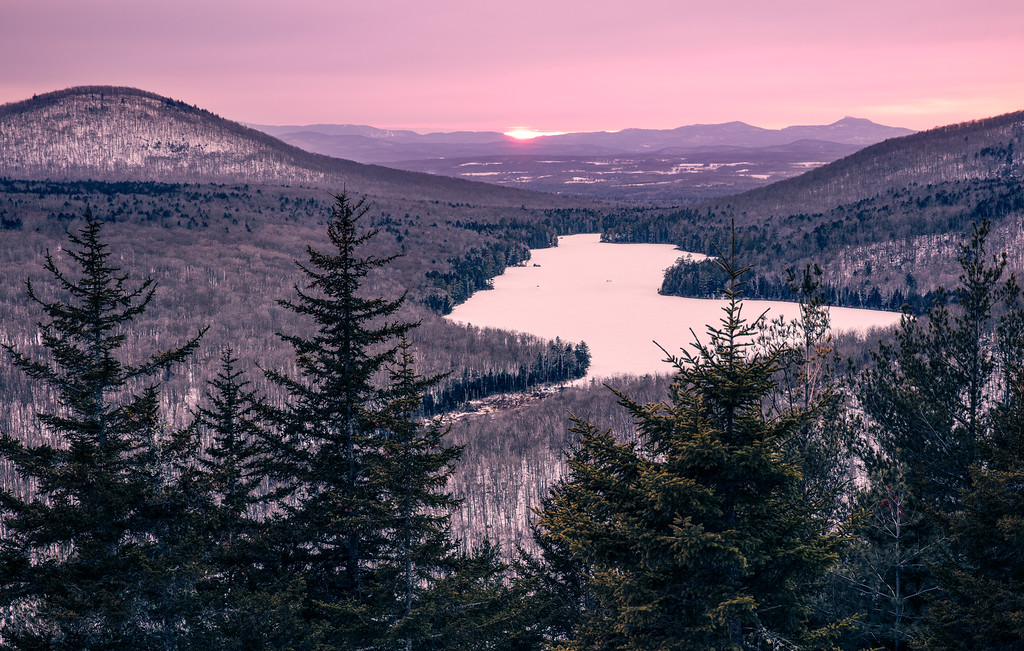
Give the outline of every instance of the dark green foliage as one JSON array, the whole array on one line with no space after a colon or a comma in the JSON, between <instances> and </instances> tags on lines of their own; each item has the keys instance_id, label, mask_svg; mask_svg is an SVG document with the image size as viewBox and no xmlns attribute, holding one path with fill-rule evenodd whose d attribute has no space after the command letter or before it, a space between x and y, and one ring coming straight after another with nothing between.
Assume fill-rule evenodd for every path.
<instances>
[{"instance_id":1,"label":"dark green foliage","mask_svg":"<svg viewBox=\"0 0 1024 651\"><path fill-rule=\"evenodd\" d=\"M221 369L217 376L209 382L210 389L206 395L209 407L200 406L196 412L196 426L209 437L209 442L197 464L213 495L218 517L224 520L215 528L224 532L229 543L233 538L250 534L260 508L269 500L266 489L260 490L264 480L264 442L268 435L264 426L266 407L260 397L250 388L250 383L236 367L238 361L230 348L221 354Z\"/></svg>"},{"instance_id":2,"label":"dark green foliage","mask_svg":"<svg viewBox=\"0 0 1024 651\"><path fill-rule=\"evenodd\" d=\"M269 475L290 490L278 504L284 516L275 525L280 531L281 571L304 580L305 592L300 614L309 629L303 644L315 649L382 644L387 648L414 648L451 636L448 611L465 603L458 590L477 591L494 577L467 578L449 532L451 511L459 504L445 489L461 448L443 446L444 429L438 421L419 422L424 393L439 381L416 373L410 344L404 337L415 325L393 319L403 301L366 296L363 285L369 273L388 264L392 259L360 255L363 245L378 232L373 230L360 234L356 224L368 209L339 195L328 226L331 253L309 249L310 264L300 266L308 284L296 290L298 298L281 304L311 320L316 328L311 336L281 335L295 349L298 378L272 371L267 375L288 392L288 404L274 415L279 434L269 439Z\"/></svg>"},{"instance_id":3,"label":"dark green foliage","mask_svg":"<svg viewBox=\"0 0 1024 651\"><path fill-rule=\"evenodd\" d=\"M1024 489L1024 380L1020 366L1010 370L1010 382L1006 399L994 413L991 433L977 442L978 461L971 469L971 488L963 492L960 508L948 520L952 552L942 559L936 571L939 590L929 609L925 624L926 638L921 647L931 649L1017 649L1024 643Z\"/></svg>"},{"instance_id":4,"label":"dark green foliage","mask_svg":"<svg viewBox=\"0 0 1024 651\"><path fill-rule=\"evenodd\" d=\"M932 304L936 296L934 292L920 294L912 289L902 290L898 289L883 295L877 286L865 287L861 290L834 284L821 285L820 291L828 304L846 307L900 311L907 305L912 313L919 314ZM659 293L666 295L698 297L712 297L725 279L714 260L706 260L700 262L677 265L667 270ZM752 298L771 300L790 300L793 294L786 277L772 274L756 274L747 283ZM818 258L825 256L821 253Z\"/></svg>"},{"instance_id":5,"label":"dark green foliage","mask_svg":"<svg viewBox=\"0 0 1024 651\"><path fill-rule=\"evenodd\" d=\"M557 338L550 345L547 351L542 352L532 364L520 364L515 370L489 371L464 371L460 378L448 378L443 388L435 388L425 396L423 411L429 415L453 411L470 401L499 393L524 391L539 384L563 382L584 377L589 367L591 357L586 342L580 342L576 347Z\"/></svg>"},{"instance_id":6,"label":"dark green foliage","mask_svg":"<svg viewBox=\"0 0 1024 651\"><path fill-rule=\"evenodd\" d=\"M922 320L906 315L892 345L881 345L874 356L875 367L863 374L857 394L870 420L864 455L872 484L861 498L867 515L857 553L843 568L860 600L861 635L888 648L903 648L907 643L926 644L931 634L921 626L931 603L948 603L939 578L950 575L964 553L967 540L951 523L965 521L965 499L974 499L978 464L988 464L979 457L979 447L993 440L994 405L1007 400L1021 354L1019 291L1014 280L1001 282L1006 256L988 256L985 245L989 229L987 222L977 226L969 242L960 246L961 280L948 299L944 291ZM975 535L999 547L996 531L988 529Z\"/></svg>"},{"instance_id":7,"label":"dark green foliage","mask_svg":"<svg viewBox=\"0 0 1024 651\"><path fill-rule=\"evenodd\" d=\"M274 574L270 557L275 543L269 536L274 518L268 519L268 509L277 494L266 482L267 407L236 367L238 361L229 348L221 354L221 370L209 384L205 405L196 410L196 427L207 443L196 462L194 495L201 501L196 510L201 519L195 527L201 537L208 574L199 590L211 635L219 643L207 642L210 649L286 648L302 636L296 612L302 599L302 579Z\"/></svg>"},{"instance_id":8,"label":"dark green foliage","mask_svg":"<svg viewBox=\"0 0 1024 651\"><path fill-rule=\"evenodd\" d=\"M752 345L758 327L741 316L742 270L731 261L722 264L730 281L725 291L728 302L720 327L708 326L708 344L693 344L696 352L670 358L677 371L668 403L642 405L620 396L640 430L636 442L619 443L584 420L574 424L581 441L569 461L569 476L555 488L538 521L542 548L559 551L550 562L580 573L569 595L578 625L559 648L739 648L748 644L823 644L839 630L833 621L811 626L810 605L816 586L845 541L830 519L821 515L802 490L800 465L785 459L785 445L810 415L796 408L774 415L765 410L779 362L777 350L758 351Z\"/></svg>"},{"instance_id":9,"label":"dark green foliage","mask_svg":"<svg viewBox=\"0 0 1024 651\"><path fill-rule=\"evenodd\" d=\"M937 589L924 619L922 647L940 649L1014 649L1024 644L1024 566L1022 562L1024 546L1024 491L1024 372L1020 363L1024 352L1024 310L1017 280L1012 276L1001 288L1004 305L995 308L1000 314L994 356L1000 368L997 387L985 386L984 397L988 406L996 395L1000 400L989 408L973 447L975 458L958 490L955 508L941 521L949 542L942 549L934 568Z\"/></svg>"},{"instance_id":10,"label":"dark green foliage","mask_svg":"<svg viewBox=\"0 0 1024 651\"><path fill-rule=\"evenodd\" d=\"M534 649L534 638L529 630L535 620L536 613L525 610L518 594L506 584L508 567L500 558L500 550L486 541L473 550L452 556L452 569L444 575L435 578L429 592L424 594L417 616L419 636L407 638L405 645L398 644L391 648L434 650L462 650L469 651Z\"/></svg>"},{"instance_id":11,"label":"dark green foliage","mask_svg":"<svg viewBox=\"0 0 1024 651\"><path fill-rule=\"evenodd\" d=\"M18 648L165 648L199 632L200 622L192 620L194 588L202 575L201 561L193 555L198 542L186 525L190 509L187 464L196 444L191 431L166 431L159 414L157 378L193 353L199 341L197 337L176 348L157 353L137 364L128 363L123 349L130 324L145 311L155 291L151 279L132 288L110 261L111 254L100 238L101 224L86 211L83 229L68 236L71 246L65 250L77 267L77 277L66 274L49 254L44 267L56 285L57 300L44 300L30 281L26 292L46 316L38 328L46 360L5 346L15 366L52 392L56 405L38 414L39 422L55 443L29 446L5 434L0 441L0 453L22 477L34 479L34 490L29 496L0 491L0 513L5 531L0 546L0 606L8 620L3 641Z\"/></svg>"},{"instance_id":12,"label":"dark green foliage","mask_svg":"<svg viewBox=\"0 0 1024 651\"><path fill-rule=\"evenodd\" d=\"M444 272L432 271L425 274L437 291L430 293L425 301L428 306L443 314L450 313L455 305L465 302L476 291L492 288L492 278L499 275L508 267L523 264L530 256L527 244L517 241L504 241L491 244L482 250L474 248L462 256L449 259L450 271Z\"/></svg>"},{"instance_id":13,"label":"dark green foliage","mask_svg":"<svg viewBox=\"0 0 1024 651\"><path fill-rule=\"evenodd\" d=\"M951 510L968 481L968 469L976 460L975 443L988 426L988 410L997 390L1006 383L995 382L1000 352L988 342L997 325L995 312L1007 290L999 284L1006 258L991 260L984 247L989 225L985 222L976 229L969 243L961 247L960 263L963 270L958 287L954 290L955 306L950 306L943 293L922 322L907 316L897 334L895 345L879 347L875 368L865 374L860 394L865 408L877 425L873 435L886 459L877 459L878 464L893 462L902 468L916 495L939 513Z\"/></svg>"},{"instance_id":14,"label":"dark green foliage","mask_svg":"<svg viewBox=\"0 0 1024 651\"><path fill-rule=\"evenodd\" d=\"M281 434L271 450L270 477L292 488L288 500L281 502L291 550L286 562L293 572L306 578L305 617L326 621L326 625L350 641L368 641L381 632L366 609L375 587L375 563L384 553L387 542L381 524L390 514L380 499L382 488L373 472L382 461L375 410L380 394L374 380L395 358L393 339L410 331L412 324L389 321L401 304L401 299L365 298L358 293L368 273L389 263L389 258L360 257L358 250L375 232L358 234L356 221L368 211L362 203L352 204L345 195L339 195L326 231L333 251L325 253L309 247L309 265L299 265L306 280L305 288L296 287L297 299L280 303L314 323L313 336L281 335L294 348L298 378L271 371L267 375L289 393L288 405L275 416Z\"/></svg>"},{"instance_id":15,"label":"dark green foliage","mask_svg":"<svg viewBox=\"0 0 1024 651\"><path fill-rule=\"evenodd\" d=\"M397 351L397 358L389 370L388 386L382 397L382 406L375 414L380 453L371 472L387 514L378 524L387 540L374 566L377 594L372 598L384 612L378 617L392 626L385 637L397 646L419 649L420 640L444 633L432 616L438 605L429 603L437 596L431 593L435 582L454 571L457 565L456 550L450 535L451 512L460 504L446 489L456 461L461 456L462 448L442 446L446 430L437 419L423 424L417 419L426 389L437 383L437 378L425 378L416 374L410 343L403 337Z\"/></svg>"}]
</instances>

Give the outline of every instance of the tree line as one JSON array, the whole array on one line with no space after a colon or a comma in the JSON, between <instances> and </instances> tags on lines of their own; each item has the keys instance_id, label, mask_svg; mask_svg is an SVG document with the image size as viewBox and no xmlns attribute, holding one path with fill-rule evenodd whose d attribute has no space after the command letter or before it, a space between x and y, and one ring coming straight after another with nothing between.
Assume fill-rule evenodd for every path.
<instances>
[{"instance_id":1,"label":"tree line","mask_svg":"<svg viewBox=\"0 0 1024 651\"><path fill-rule=\"evenodd\" d=\"M430 415L451 411L473 400L500 393L525 391L534 386L545 384L560 383L585 376L591 361L589 348L584 341L575 346L571 343L564 343L557 337L550 344L547 350L538 354L536 360L528 364L519 364L515 369L474 371L464 370L459 378L448 377L445 386L427 393L424 399L423 412Z\"/></svg>"},{"instance_id":2,"label":"tree line","mask_svg":"<svg viewBox=\"0 0 1024 651\"><path fill-rule=\"evenodd\" d=\"M493 549L460 550L447 531L456 501L444 488L461 448L443 445L441 423L419 419L423 394L438 378L418 375L407 335L415 324L393 319L403 300L363 295L361 285L369 273L391 260L360 252L375 231L359 233L356 224L367 208L340 195L327 225L329 250L308 247L308 261L300 266L304 282L283 305L313 323L311 334L280 334L295 353L294 371L265 370L287 399L273 406L254 393L229 349L190 426L174 429L160 417L160 379L197 350L204 330L177 346L136 361L124 347L126 329L146 310L155 293L151 279L135 285L116 266L91 214L65 250L76 268L68 272L49 254L44 265L56 287L45 293L29 282L26 292L44 314L39 330L44 356L5 346L14 365L46 388L56 400L53 408L39 412L40 425L59 434L60 444L29 446L5 433L0 440L0 456L34 486L30 494L0 490L3 536L0 542L0 642L7 648L115 649L252 648L440 647L488 626L502 566Z\"/></svg>"},{"instance_id":3,"label":"tree line","mask_svg":"<svg viewBox=\"0 0 1024 651\"><path fill-rule=\"evenodd\" d=\"M993 178L949 180L932 183L912 183L904 187L883 188L867 196L799 212L800 203L779 201L776 191L766 194L760 191L723 199L715 203L663 213L652 212L644 218L608 229L603 235L608 241L671 243L684 250L712 255L715 244L726 241L734 227L741 257L756 266L747 291L750 298L775 298L788 292L783 269L817 262L826 269L825 283L835 305L899 310L905 302L920 313L932 303L928 291L940 285L949 286L956 281L955 244L969 234L972 224L987 220L995 225L993 236L1004 241L1008 251L1017 251L1018 220L1024 211L1024 189L1016 179L1002 174ZM693 267L685 262L668 271L662 293L685 296L705 296L716 290L715 277L722 278L714 262ZM801 183L813 188L813 171ZM916 282L909 282L908 269Z\"/></svg>"},{"instance_id":4,"label":"tree line","mask_svg":"<svg viewBox=\"0 0 1024 651\"><path fill-rule=\"evenodd\" d=\"M737 262L736 247L720 257L727 305L705 341L668 358L675 372L665 401L644 403L620 391L616 396L634 424L630 436L619 437L582 417L573 417L567 471L538 506L533 527L537 552L462 547L450 531L459 502L448 487L462 448L447 443L444 421L422 416L423 401L439 378L418 374L409 335L416 325L397 317L403 301L367 292L366 277L392 260L365 252L376 231L357 228L366 206L340 195L327 222L326 250L310 244L293 296L280 302L310 327L279 334L294 354L294 365L262 370L284 399L265 400L228 349L186 427L170 427L160 412L161 379L198 350L204 331L141 360L125 347L126 333L155 297L152 281L134 282L119 270L92 215L64 248L74 269L45 258L51 289L28 283L27 292L42 313L36 350L4 344L11 362L53 399L38 411L39 425L60 435L56 444L29 445L3 433L0 454L32 488L0 490L0 646L17 649L293 649L1012 648L1022 642L1021 455L1024 451L1024 307L1015 277L1005 277L1005 258L988 254L984 222L960 248L961 281L951 293L940 292L923 318L907 313L892 342L878 345L866 370L846 376L834 354L820 272L810 267L791 277L802 317L791 323L745 317L742 302L748 268Z\"/></svg>"},{"instance_id":5,"label":"tree line","mask_svg":"<svg viewBox=\"0 0 1024 651\"><path fill-rule=\"evenodd\" d=\"M914 314L921 314L934 303L937 296L935 291L921 292L906 288L883 293L877 285L860 289L832 283L822 283L820 290L828 304L846 307L885 310L899 312L906 308ZM666 271L659 293L664 295L706 298L717 296L727 277L715 259L708 259L697 262L690 262L673 266ZM746 285L748 295L753 298L768 300L791 300L793 293L789 278L785 275L772 275L752 274Z\"/></svg>"}]
</instances>

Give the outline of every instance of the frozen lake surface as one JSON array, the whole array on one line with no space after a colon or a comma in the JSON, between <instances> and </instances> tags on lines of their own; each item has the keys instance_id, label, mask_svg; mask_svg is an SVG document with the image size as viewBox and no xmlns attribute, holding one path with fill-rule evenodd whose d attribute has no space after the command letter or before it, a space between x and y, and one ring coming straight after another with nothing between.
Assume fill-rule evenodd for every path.
<instances>
[{"instance_id":1,"label":"frozen lake surface","mask_svg":"<svg viewBox=\"0 0 1024 651\"><path fill-rule=\"evenodd\" d=\"M622 374L659 374L672 372L672 367L663 361L665 356L654 342L674 354L694 341L691 329L704 338L706 323L719 323L724 301L716 299L696 299L658 295L665 269L686 254L669 245L600 243L598 234L559 237L559 247L534 250L526 267L511 267L494 280L494 290L478 292L452 312L449 319L478 326L520 331L551 339L558 337L572 342L586 341L593 356L588 378L604 378ZM898 323L899 313L847 308L831 308L833 330L864 329ZM745 300L742 314L752 320L768 309L768 319L783 315L790 321L798 315L796 303Z\"/></svg>"}]
</instances>

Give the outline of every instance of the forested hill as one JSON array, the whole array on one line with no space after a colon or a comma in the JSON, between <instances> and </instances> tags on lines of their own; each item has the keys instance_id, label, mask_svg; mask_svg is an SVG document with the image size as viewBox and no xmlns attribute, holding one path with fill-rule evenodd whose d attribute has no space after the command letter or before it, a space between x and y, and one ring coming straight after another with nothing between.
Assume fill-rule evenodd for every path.
<instances>
[{"instance_id":1,"label":"forested hill","mask_svg":"<svg viewBox=\"0 0 1024 651\"><path fill-rule=\"evenodd\" d=\"M738 214L747 213L741 223L754 223L757 217L787 215L797 212L815 213L912 185L931 185L976 179L1020 178L1024 167L1024 111L991 118L947 126L881 142L795 178L783 181L725 200L707 202L700 207L720 211L729 203Z\"/></svg>"},{"instance_id":2,"label":"forested hill","mask_svg":"<svg viewBox=\"0 0 1024 651\"><path fill-rule=\"evenodd\" d=\"M251 183L297 184L337 190L344 186L361 194L492 205L550 208L581 205L579 200L461 180L362 164L304 151L268 135L180 101L132 88L101 86L82 86L39 95L28 100L0 106L0 176L30 180L74 180Z\"/></svg>"},{"instance_id":3,"label":"forested hill","mask_svg":"<svg viewBox=\"0 0 1024 651\"><path fill-rule=\"evenodd\" d=\"M713 253L712 244L729 242L731 225L735 222L740 255L757 269L749 293L769 298L787 296L784 269L821 262L832 299L841 304L898 309L906 301L918 308L928 302L926 294L939 285L950 286L957 279L955 246L977 221L992 220L992 247L1009 251L1011 269L1024 270L1019 222L1024 212L1024 111L986 119L943 127L883 142L800 176L739 195L710 201L664 216L659 216L610 230L605 236L612 241L673 242L688 250ZM669 270L662 291L669 294L704 295L721 280L711 263Z\"/></svg>"},{"instance_id":4,"label":"forested hill","mask_svg":"<svg viewBox=\"0 0 1024 651\"><path fill-rule=\"evenodd\" d=\"M220 349L230 345L243 360L272 364L288 351L275 336L287 319L276 304L296 283L294 261L306 258L305 246L321 247L335 192L366 198L370 210L360 228L381 230L368 249L371 255L399 256L387 270L371 277L373 289L393 298L408 291L407 319L425 323L413 336L424 372L452 372L432 396L435 410L496 391L553 380L547 359L557 352L546 341L456 326L434 316L482 289L508 265L524 263L530 249L553 245L558 234L598 231L642 214L634 210L611 210L580 200L373 166L311 154L193 106L138 90L107 87L82 87L38 96L30 100L0 107L0 303L4 310L4 335L11 341L28 341L34 321L23 281L39 273L46 251L58 246L67 230L75 230L86 207L107 226L104 232L124 269L135 277L154 277L164 298L149 314L155 321L190 331L210 325L190 378L200 384L215 373ZM31 397L13 389L6 368L0 370L0 385L28 413L34 413ZM21 418L0 413L0 428L10 425L8 418Z\"/></svg>"}]
</instances>

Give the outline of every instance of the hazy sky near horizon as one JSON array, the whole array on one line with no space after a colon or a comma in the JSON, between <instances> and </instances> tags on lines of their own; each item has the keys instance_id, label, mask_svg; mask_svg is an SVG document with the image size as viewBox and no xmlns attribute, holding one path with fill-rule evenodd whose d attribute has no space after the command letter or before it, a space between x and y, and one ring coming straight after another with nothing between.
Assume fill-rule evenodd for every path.
<instances>
[{"instance_id":1,"label":"hazy sky near horizon","mask_svg":"<svg viewBox=\"0 0 1024 651\"><path fill-rule=\"evenodd\" d=\"M432 0L292 0L176 0L172 4L135 0L3 0L0 15L0 104L75 85L111 84L136 87L185 101L233 120L266 124L348 123L423 130L506 130L517 126L550 131L614 130L628 127L663 128L738 120L764 127L829 123L850 114L890 125L921 129L1024 109L1024 3L1019 0L862 0L842 3L817 0L734 0L722 3L685 0Z\"/></svg>"}]
</instances>

